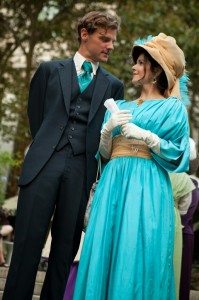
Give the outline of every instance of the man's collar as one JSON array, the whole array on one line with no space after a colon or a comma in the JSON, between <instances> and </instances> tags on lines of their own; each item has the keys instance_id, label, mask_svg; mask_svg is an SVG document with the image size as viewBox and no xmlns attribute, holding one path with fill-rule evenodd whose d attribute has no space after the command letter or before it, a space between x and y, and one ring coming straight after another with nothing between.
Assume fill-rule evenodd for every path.
<instances>
[{"instance_id":1,"label":"man's collar","mask_svg":"<svg viewBox=\"0 0 199 300\"><path fill-rule=\"evenodd\" d=\"M77 74L81 73L82 71L82 66L84 62L87 59L83 56L77 51L74 56L74 63L76 68ZM93 69L93 73L95 76L99 65L99 62L95 63L91 62Z\"/></svg>"}]
</instances>

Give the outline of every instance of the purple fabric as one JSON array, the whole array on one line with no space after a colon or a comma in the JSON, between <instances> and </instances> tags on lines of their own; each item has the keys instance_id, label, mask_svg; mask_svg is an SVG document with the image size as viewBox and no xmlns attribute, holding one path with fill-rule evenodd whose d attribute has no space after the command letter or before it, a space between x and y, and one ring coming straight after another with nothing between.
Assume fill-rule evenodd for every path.
<instances>
[{"instance_id":1,"label":"purple fabric","mask_svg":"<svg viewBox=\"0 0 199 300\"><path fill-rule=\"evenodd\" d=\"M192 221L194 213L196 210L198 206L199 202L199 192L198 185L197 181L192 179L194 184L196 185L196 189L192 191L192 200L189 208L186 215L181 216L182 225L184 226L183 231L183 233L189 234L193 235L193 226Z\"/></svg>"},{"instance_id":2,"label":"purple fabric","mask_svg":"<svg viewBox=\"0 0 199 300\"><path fill-rule=\"evenodd\" d=\"M189 300L190 289L191 277L192 262L194 243L194 236L189 234L185 234L187 233L183 234L183 243L182 262L181 271L180 290L180 295L179 300Z\"/></svg>"},{"instance_id":3,"label":"purple fabric","mask_svg":"<svg viewBox=\"0 0 199 300\"><path fill-rule=\"evenodd\" d=\"M193 258L194 242L193 221L193 216L198 206L199 202L199 192L198 185L197 181L192 179L195 185L196 185L196 189L192 191L192 199L191 204L186 215L182 216L181 217L183 227L184 225L183 232L183 241L182 262L181 270L180 291L180 295L179 300L189 300L190 289L191 277L192 264Z\"/></svg>"},{"instance_id":4,"label":"purple fabric","mask_svg":"<svg viewBox=\"0 0 199 300\"><path fill-rule=\"evenodd\" d=\"M73 263L70 269L70 273L68 279L65 291L63 300L72 300L74 291L75 284L77 273L78 266L78 262L73 262Z\"/></svg>"}]
</instances>

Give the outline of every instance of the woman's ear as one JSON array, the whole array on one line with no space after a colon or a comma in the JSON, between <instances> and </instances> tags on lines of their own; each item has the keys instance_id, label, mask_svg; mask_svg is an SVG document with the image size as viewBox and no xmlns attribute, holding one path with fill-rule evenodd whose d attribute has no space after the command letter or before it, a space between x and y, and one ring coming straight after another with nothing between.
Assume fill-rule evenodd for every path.
<instances>
[{"instance_id":1,"label":"woman's ear","mask_svg":"<svg viewBox=\"0 0 199 300\"><path fill-rule=\"evenodd\" d=\"M162 68L158 66L159 67L155 67L154 72L156 79L163 71L163 69Z\"/></svg>"}]
</instances>

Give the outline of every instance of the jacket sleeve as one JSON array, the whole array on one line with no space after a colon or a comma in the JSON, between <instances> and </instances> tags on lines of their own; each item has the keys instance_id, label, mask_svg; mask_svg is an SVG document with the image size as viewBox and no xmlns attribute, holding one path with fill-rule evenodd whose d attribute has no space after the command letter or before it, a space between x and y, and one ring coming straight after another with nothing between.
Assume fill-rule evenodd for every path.
<instances>
[{"instance_id":1,"label":"jacket sleeve","mask_svg":"<svg viewBox=\"0 0 199 300\"><path fill-rule=\"evenodd\" d=\"M38 68L35 73L31 81L30 85L28 103L28 116L31 135L33 140L41 125L43 120L44 104L46 91L47 79L44 68L45 64L43 62Z\"/></svg>"},{"instance_id":2,"label":"jacket sleeve","mask_svg":"<svg viewBox=\"0 0 199 300\"><path fill-rule=\"evenodd\" d=\"M122 82L116 91L115 96L113 97L115 100L119 100L124 99L124 86Z\"/></svg>"}]
</instances>

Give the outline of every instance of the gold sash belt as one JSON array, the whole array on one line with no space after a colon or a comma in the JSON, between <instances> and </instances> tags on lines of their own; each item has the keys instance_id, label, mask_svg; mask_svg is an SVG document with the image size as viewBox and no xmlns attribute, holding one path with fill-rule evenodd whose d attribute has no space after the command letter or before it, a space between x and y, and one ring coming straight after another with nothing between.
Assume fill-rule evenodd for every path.
<instances>
[{"instance_id":1,"label":"gold sash belt","mask_svg":"<svg viewBox=\"0 0 199 300\"><path fill-rule=\"evenodd\" d=\"M127 156L131 156L144 158L151 159L151 154L149 148L145 142L140 140L132 139L128 139L121 135L117 136L118 137L113 138L112 151L111 159L115 157Z\"/></svg>"}]
</instances>

